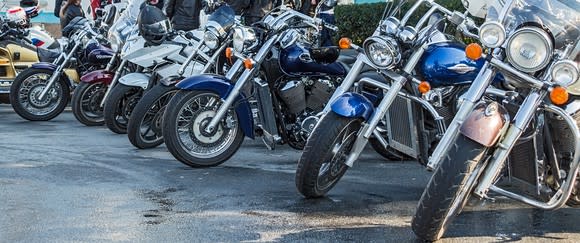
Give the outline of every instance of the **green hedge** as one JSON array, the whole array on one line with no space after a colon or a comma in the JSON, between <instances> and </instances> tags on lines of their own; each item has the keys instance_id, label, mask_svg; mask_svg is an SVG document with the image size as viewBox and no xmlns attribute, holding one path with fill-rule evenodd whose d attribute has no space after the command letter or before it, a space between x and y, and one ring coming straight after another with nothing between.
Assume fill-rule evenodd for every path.
<instances>
[{"instance_id":1,"label":"green hedge","mask_svg":"<svg viewBox=\"0 0 580 243\"><path fill-rule=\"evenodd\" d=\"M371 3L369 4L338 5L335 9L335 13L336 23L339 28L338 36L334 36L338 39L340 37L348 37L352 39L354 43L361 44L365 39L371 35L378 25L385 8L386 3ZM464 9L461 0L448 0L444 1L436 1L440 4L453 11L453 9L464 13ZM420 15L413 16L410 20L410 23L415 23L428 9L423 7L424 8L417 11ZM399 18L402 18L404 14L412 5L415 1L411 0L403 7Z\"/></svg>"}]
</instances>

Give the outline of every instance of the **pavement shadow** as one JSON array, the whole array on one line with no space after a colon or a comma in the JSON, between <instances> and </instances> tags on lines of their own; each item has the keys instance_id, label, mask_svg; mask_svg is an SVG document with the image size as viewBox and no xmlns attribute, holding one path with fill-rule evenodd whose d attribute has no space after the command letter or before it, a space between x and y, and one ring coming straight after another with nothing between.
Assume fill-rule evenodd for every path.
<instances>
[{"instance_id":1,"label":"pavement shadow","mask_svg":"<svg viewBox=\"0 0 580 243\"><path fill-rule=\"evenodd\" d=\"M521 208L519 209L508 209L477 211L469 211L461 213L448 228L445 238L470 237L495 237L498 242L507 242L518 241L525 237L533 237L549 241L567 239L557 236L553 236L548 234L575 233L580 233L580 224L577 223L580 216L580 209L566 208L554 211L549 211L533 208Z\"/></svg>"},{"instance_id":2,"label":"pavement shadow","mask_svg":"<svg viewBox=\"0 0 580 243\"><path fill-rule=\"evenodd\" d=\"M361 226L357 227L347 227L325 228L317 228L284 235L281 239L276 239L277 242L398 242L414 242L414 237L410 228L411 227L375 226Z\"/></svg>"}]
</instances>

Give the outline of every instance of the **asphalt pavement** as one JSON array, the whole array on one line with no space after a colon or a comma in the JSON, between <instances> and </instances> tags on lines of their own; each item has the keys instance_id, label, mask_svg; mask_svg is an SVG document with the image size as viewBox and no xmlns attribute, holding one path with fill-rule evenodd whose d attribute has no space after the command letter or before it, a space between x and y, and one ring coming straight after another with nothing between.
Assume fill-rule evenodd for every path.
<instances>
[{"instance_id":1,"label":"asphalt pavement","mask_svg":"<svg viewBox=\"0 0 580 243\"><path fill-rule=\"evenodd\" d=\"M164 146L148 150L139 150L131 146L126 136L111 133L106 127L86 127L75 120L69 109L54 120L47 122L31 122L23 120L13 112L10 105L0 104L0 242L273 242L417 242L410 228L410 222L418 200L431 174L413 161L387 162L369 148L325 199L306 200L295 190L294 175L300 152L282 145L270 151L257 140L246 140L235 156L217 168L193 169L175 160ZM442 242L544 242L548 241L569 242L580 242L580 209L565 208L557 211L545 211L531 208L504 198L498 198L493 202L473 201L453 223Z\"/></svg>"}]
</instances>

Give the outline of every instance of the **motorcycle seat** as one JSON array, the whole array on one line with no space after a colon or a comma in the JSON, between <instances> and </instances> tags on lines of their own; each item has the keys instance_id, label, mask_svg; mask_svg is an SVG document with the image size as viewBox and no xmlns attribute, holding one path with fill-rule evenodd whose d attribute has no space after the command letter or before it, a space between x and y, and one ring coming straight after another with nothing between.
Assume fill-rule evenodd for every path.
<instances>
[{"instance_id":1,"label":"motorcycle seat","mask_svg":"<svg viewBox=\"0 0 580 243\"><path fill-rule=\"evenodd\" d=\"M340 53L338 48L334 46L330 46L332 47L323 47L313 48L309 49L310 55L313 60L319 63L324 63L326 64L335 62L339 56Z\"/></svg>"},{"instance_id":2,"label":"motorcycle seat","mask_svg":"<svg viewBox=\"0 0 580 243\"><path fill-rule=\"evenodd\" d=\"M52 49L38 48L37 51L40 62L52 62L57 59L60 54L60 50L58 49Z\"/></svg>"}]
</instances>

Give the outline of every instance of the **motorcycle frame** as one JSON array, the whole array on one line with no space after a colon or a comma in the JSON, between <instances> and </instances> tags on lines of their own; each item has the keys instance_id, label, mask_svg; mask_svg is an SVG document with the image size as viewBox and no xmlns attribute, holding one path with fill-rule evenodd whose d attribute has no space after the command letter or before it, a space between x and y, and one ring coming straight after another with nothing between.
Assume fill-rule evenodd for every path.
<instances>
[{"instance_id":1,"label":"motorcycle frame","mask_svg":"<svg viewBox=\"0 0 580 243\"><path fill-rule=\"evenodd\" d=\"M56 68L50 78L45 88L41 92L37 99L40 100L44 99L44 98L55 82L61 75L65 66L67 65L69 61L76 52L82 43L82 38L86 36L90 32L86 31L82 31L81 33L76 36L73 40L75 44L71 50L67 53L61 53L57 59L52 64L61 64L56 66ZM69 79L69 83L71 87L74 87L74 83Z\"/></svg>"},{"instance_id":2,"label":"motorcycle frame","mask_svg":"<svg viewBox=\"0 0 580 243\"><path fill-rule=\"evenodd\" d=\"M464 101L444 136L441 140L429 162L432 169L436 168L450 146L456 138L465 124L466 119L471 114L474 107L482 98L487 86L491 83L493 75L496 71L510 73L521 82L532 88L531 92L526 97L511 122L503 132L497 142L489 146L493 149L489 160L484 163L481 175L474 173L475 178L469 181L478 181L474 188L473 194L481 198L486 198L490 190L499 194L541 209L550 210L562 207L568 199L574 187L580 166L580 143L575 143L573 158L571 162L569 175L561 186L547 202L540 201L523 195L506 190L495 185L497 179L505 166L509 154L524 131L529 125L539 108L562 117L570 128L575 141L580 141L580 132L574 119L564 110L557 106L544 103L544 99L554 85L546 76L540 80L514 68L497 57L502 56L502 52L499 48L491 55L481 55L486 59L486 63L466 94ZM476 127L472 129L499 129L496 127Z\"/></svg>"}]
</instances>

